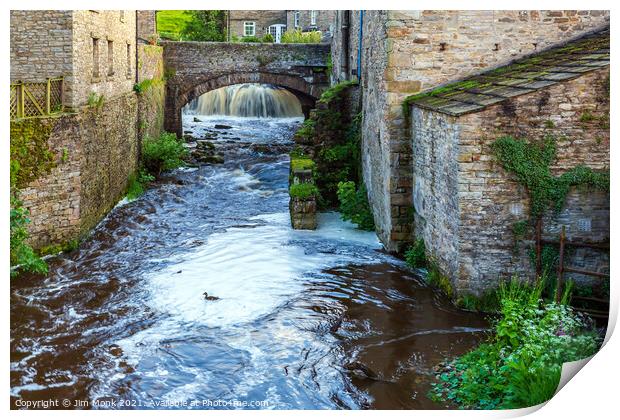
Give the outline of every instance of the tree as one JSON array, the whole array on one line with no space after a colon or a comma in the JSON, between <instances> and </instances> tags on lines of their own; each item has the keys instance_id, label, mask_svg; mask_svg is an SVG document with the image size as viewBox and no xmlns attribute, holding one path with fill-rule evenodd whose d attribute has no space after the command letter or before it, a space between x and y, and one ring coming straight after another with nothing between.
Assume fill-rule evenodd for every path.
<instances>
[{"instance_id":1,"label":"tree","mask_svg":"<svg viewBox=\"0 0 620 420\"><path fill-rule=\"evenodd\" d=\"M197 41L225 41L226 19L225 11L221 10L197 10L193 11L186 11L194 17L186 25L181 34L183 39Z\"/></svg>"}]
</instances>

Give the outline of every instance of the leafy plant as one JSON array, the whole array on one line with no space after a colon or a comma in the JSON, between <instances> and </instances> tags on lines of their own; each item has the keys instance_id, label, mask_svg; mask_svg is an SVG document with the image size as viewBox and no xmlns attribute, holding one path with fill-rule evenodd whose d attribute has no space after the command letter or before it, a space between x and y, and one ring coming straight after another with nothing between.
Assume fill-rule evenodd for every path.
<instances>
[{"instance_id":1,"label":"leafy plant","mask_svg":"<svg viewBox=\"0 0 620 420\"><path fill-rule=\"evenodd\" d=\"M542 403L552 397L558 385L562 363L588 357L596 352L600 344L600 338L588 328L588 321L565 305L567 293L561 303L545 303L541 298L543 286L540 282L530 285L513 278L510 282L501 284L497 294L500 304L500 316L494 323L494 336L470 352L446 364L447 368L440 374L430 393L432 398L438 400L449 400L464 408L490 409L526 407Z\"/></svg>"},{"instance_id":2,"label":"leafy plant","mask_svg":"<svg viewBox=\"0 0 620 420\"><path fill-rule=\"evenodd\" d=\"M155 177L142 168L138 172L131 175L129 179L127 192L126 196L129 201L134 200L141 196L144 192L147 184L155 180Z\"/></svg>"},{"instance_id":3,"label":"leafy plant","mask_svg":"<svg viewBox=\"0 0 620 420\"><path fill-rule=\"evenodd\" d=\"M194 41L205 41L220 42L225 41L226 35L226 18L225 11L221 10L189 10L185 13L190 17L180 31L180 35L182 39Z\"/></svg>"},{"instance_id":4,"label":"leafy plant","mask_svg":"<svg viewBox=\"0 0 620 420\"><path fill-rule=\"evenodd\" d=\"M100 108L103 106L105 99L104 100L104 95L100 95L95 92L90 92L90 93L87 100L88 106L95 108Z\"/></svg>"},{"instance_id":5,"label":"leafy plant","mask_svg":"<svg viewBox=\"0 0 620 420\"><path fill-rule=\"evenodd\" d=\"M584 166L578 166L557 177L552 175L550 167L556 156L556 147L555 140L548 135L539 143L525 141L506 136L495 141L492 145L492 149L502 165L506 170L515 174L519 182L527 188L531 201L531 213L534 219L542 215L549 207L559 211L563 206L570 187L580 185L587 186L609 192L610 179L609 172L598 172Z\"/></svg>"},{"instance_id":6,"label":"leafy plant","mask_svg":"<svg viewBox=\"0 0 620 420\"><path fill-rule=\"evenodd\" d=\"M287 30L281 37L281 43L320 43L322 36L320 31L303 32L299 29L294 30Z\"/></svg>"},{"instance_id":7,"label":"leafy plant","mask_svg":"<svg viewBox=\"0 0 620 420\"><path fill-rule=\"evenodd\" d=\"M290 196L296 198L305 199L318 196L319 192L318 188L312 183L300 183L298 184L294 184L290 185L289 190Z\"/></svg>"},{"instance_id":8,"label":"leafy plant","mask_svg":"<svg viewBox=\"0 0 620 420\"><path fill-rule=\"evenodd\" d=\"M405 259L408 265L413 268L424 268L427 266L427 262L425 244L423 239L417 239L409 248L405 253Z\"/></svg>"},{"instance_id":9,"label":"leafy plant","mask_svg":"<svg viewBox=\"0 0 620 420\"><path fill-rule=\"evenodd\" d=\"M241 42L248 43L260 43L261 41L261 39L255 36L245 36L241 38Z\"/></svg>"},{"instance_id":10,"label":"leafy plant","mask_svg":"<svg viewBox=\"0 0 620 420\"><path fill-rule=\"evenodd\" d=\"M267 34L264 34L261 40L261 42L266 43L272 43L275 41L273 35L269 33L265 33Z\"/></svg>"},{"instance_id":11,"label":"leafy plant","mask_svg":"<svg viewBox=\"0 0 620 420\"><path fill-rule=\"evenodd\" d=\"M365 186L362 184L360 188L356 189L356 185L353 181L339 182L337 194L340 204L339 209L343 220L349 220L356 224L359 229L371 231L375 229L373 213L368 202Z\"/></svg>"},{"instance_id":12,"label":"leafy plant","mask_svg":"<svg viewBox=\"0 0 620 420\"><path fill-rule=\"evenodd\" d=\"M174 169L183 165L184 163L183 159L188 155L187 149L181 140L177 138L175 134L171 133L162 133L159 138L147 138L143 141L142 148L142 160L144 168L151 174L156 176L160 175L162 171Z\"/></svg>"}]
</instances>

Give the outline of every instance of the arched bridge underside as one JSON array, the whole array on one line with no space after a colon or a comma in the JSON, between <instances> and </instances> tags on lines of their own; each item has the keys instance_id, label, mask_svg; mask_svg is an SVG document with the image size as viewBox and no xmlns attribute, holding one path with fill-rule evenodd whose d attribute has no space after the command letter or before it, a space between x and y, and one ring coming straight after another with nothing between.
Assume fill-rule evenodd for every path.
<instances>
[{"instance_id":1,"label":"arched bridge underside","mask_svg":"<svg viewBox=\"0 0 620 420\"><path fill-rule=\"evenodd\" d=\"M299 100L305 113L314 107L315 101L329 85L327 69L330 46L326 44L274 44L240 43L182 42L164 42L164 63L168 77L167 83L165 121L165 130L182 135L181 109L190 101L209 91L226 86L243 83L263 83L279 86L292 92Z\"/></svg>"}]
</instances>

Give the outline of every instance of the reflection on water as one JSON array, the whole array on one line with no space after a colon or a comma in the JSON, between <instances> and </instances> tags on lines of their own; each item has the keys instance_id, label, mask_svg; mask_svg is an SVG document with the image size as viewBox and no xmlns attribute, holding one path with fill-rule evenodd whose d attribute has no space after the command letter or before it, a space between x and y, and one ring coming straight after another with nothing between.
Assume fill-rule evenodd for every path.
<instances>
[{"instance_id":1,"label":"reflection on water","mask_svg":"<svg viewBox=\"0 0 620 420\"><path fill-rule=\"evenodd\" d=\"M288 90L274 86L261 84L243 84L224 87L206 93L189 103L184 109L184 113L189 114L248 117L268 118L266 117L285 118L302 116L301 106L298 99Z\"/></svg>"},{"instance_id":2,"label":"reflection on water","mask_svg":"<svg viewBox=\"0 0 620 420\"><path fill-rule=\"evenodd\" d=\"M185 126L198 138L217 123L229 125L214 143L227 162L223 165L179 170L168 175L138 200L117 206L78 250L51 261L49 276L25 276L11 282L11 400L63 398L103 401L134 400L140 409L200 399L261 401L269 408L439 408L426 397L432 366L445 357L466 351L480 338L486 324L479 316L454 309L446 299L426 287L396 259L382 252L375 234L356 230L333 213L321 214L319 231L292 231L288 217L288 155L281 152L293 146L290 139L300 119L203 118L200 123L185 115Z\"/></svg>"}]
</instances>

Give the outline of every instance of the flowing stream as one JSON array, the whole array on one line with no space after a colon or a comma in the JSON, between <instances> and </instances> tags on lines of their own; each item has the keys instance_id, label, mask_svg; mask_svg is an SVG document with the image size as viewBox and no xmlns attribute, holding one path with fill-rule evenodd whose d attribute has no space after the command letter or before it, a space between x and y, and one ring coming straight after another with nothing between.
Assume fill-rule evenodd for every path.
<instances>
[{"instance_id":1,"label":"flowing stream","mask_svg":"<svg viewBox=\"0 0 620 420\"><path fill-rule=\"evenodd\" d=\"M23 276L11 281L11 404L54 398L88 402L82 408L441 408L426 396L433 378L432 367L445 358L464 353L483 337L487 324L481 316L455 309L443 296L426 287L418 277L406 269L400 261L383 252L375 234L357 230L334 213L320 214L318 231L292 231L289 220L287 184L291 138L302 119L269 119L206 117L195 123L192 115L184 115L185 128L199 138L218 123L232 128L219 130L214 144L226 163L177 170L166 175L135 202L120 202L77 250L50 260L48 276Z\"/></svg>"}]
</instances>

